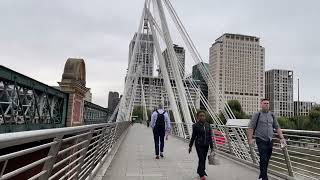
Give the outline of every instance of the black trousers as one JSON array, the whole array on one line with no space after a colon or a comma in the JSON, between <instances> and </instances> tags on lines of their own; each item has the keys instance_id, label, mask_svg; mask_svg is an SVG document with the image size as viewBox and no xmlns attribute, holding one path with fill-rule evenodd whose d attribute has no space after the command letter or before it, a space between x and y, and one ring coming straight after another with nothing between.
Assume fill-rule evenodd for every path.
<instances>
[{"instance_id":1,"label":"black trousers","mask_svg":"<svg viewBox=\"0 0 320 180\"><path fill-rule=\"evenodd\" d=\"M158 155L159 155L159 140L160 142L160 152L163 152L164 146L164 145L165 129L161 130L163 129L153 129L154 140L155 148L155 154Z\"/></svg>"},{"instance_id":2,"label":"black trousers","mask_svg":"<svg viewBox=\"0 0 320 180\"><path fill-rule=\"evenodd\" d=\"M267 172L268 170L269 161L271 157L272 153L273 146L273 142L267 141L265 141L259 138L256 138L256 141L258 148L260 159L260 173L259 178L262 178L262 180L268 180Z\"/></svg>"},{"instance_id":3,"label":"black trousers","mask_svg":"<svg viewBox=\"0 0 320 180\"><path fill-rule=\"evenodd\" d=\"M206 167L205 169L206 164L206 160L209 147L209 145L202 146L198 145L196 145L196 149L199 160L198 163L197 173L198 173L200 177L202 177L206 175L207 175L205 171Z\"/></svg>"}]
</instances>

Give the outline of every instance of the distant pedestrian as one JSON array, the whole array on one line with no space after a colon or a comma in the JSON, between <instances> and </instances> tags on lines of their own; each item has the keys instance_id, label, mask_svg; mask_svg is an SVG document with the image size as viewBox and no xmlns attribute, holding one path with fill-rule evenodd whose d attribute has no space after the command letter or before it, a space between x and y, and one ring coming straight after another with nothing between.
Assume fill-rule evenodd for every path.
<instances>
[{"instance_id":1,"label":"distant pedestrian","mask_svg":"<svg viewBox=\"0 0 320 180\"><path fill-rule=\"evenodd\" d=\"M205 171L206 160L208 152L209 147L210 145L211 151L212 153L214 148L212 139L213 135L212 129L210 125L206 120L205 112L200 110L201 111L198 111L196 115L197 121L192 127L192 136L189 145L189 154L192 150L193 143L195 143L196 151L199 159L198 164L197 172L200 176L200 180L205 180L207 175Z\"/></svg>"},{"instance_id":2,"label":"distant pedestrian","mask_svg":"<svg viewBox=\"0 0 320 180\"><path fill-rule=\"evenodd\" d=\"M275 129L280 138L280 143L285 146L286 142L282 133L282 131L275 116L272 112L269 111L269 101L268 99L265 99L261 100L261 110L253 115L251 120L249 124L248 135L249 146L253 146L254 144L253 134L255 136L256 144L257 144L260 158L260 171L259 180L268 180L267 172L268 168L269 161L271 157L272 153L273 145L273 141L274 129Z\"/></svg>"},{"instance_id":3,"label":"distant pedestrian","mask_svg":"<svg viewBox=\"0 0 320 180\"><path fill-rule=\"evenodd\" d=\"M145 121L147 122L147 127L151 126L150 125L150 121L149 120Z\"/></svg>"},{"instance_id":4,"label":"distant pedestrian","mask_svg":"<svg viewBox=\"0 0 320 180\"><path fill-rule=\"evenodd\" d=\"M167 112L164 109L162 104L160 104L157 110L156 110L152 113L150 125L152 127L153 131L155 148L156 159L159 159L159 154L163 159L164 155L164 139L167 131L167 133L169 133L171 129L170 119ZM159 145L160 143L160 147Z\"/></svg>"}]
</instances>

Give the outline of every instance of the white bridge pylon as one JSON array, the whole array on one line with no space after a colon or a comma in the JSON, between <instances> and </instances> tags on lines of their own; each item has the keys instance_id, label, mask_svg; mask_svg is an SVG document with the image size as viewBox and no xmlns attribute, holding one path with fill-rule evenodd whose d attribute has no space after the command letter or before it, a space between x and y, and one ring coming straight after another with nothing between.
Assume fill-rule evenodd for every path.
<instances>
[{"instance_id":1,"label":"white bridge pylon","mask_svg":"<svg viewBox=\"0 0 320 180\"><path fill-rule=\"evenodd\" d=\"M170 109L173 113L174 119L176 123L185 123L185 127L178 126L178 130L179 134L186 136L191 134L194 115L197 110L194 104L188 102L188 94L190 94L188 88L185 88L186 83L196 90L201 102L203 103L207 111L213 120L214 125L217 125L219 131L225 132L229 131L219 125L224 125L219 117L219 112L215 112L210 106L206 98L192 78L182 79L181 74L183 67L174 50L172 37L170 33L164 7L166 9L179 34L183 41L187 51L190 53L195 64L199 64L198 67L200 72L209 87L213 92L219 95L218 101L222 113L225 119L235 119L234 115L218 88L208 69L203 65L203 61L199 53L169 0L146 0L143 10L138 29L132 54L131 55L125 83L123 95L120 102L119 109L116 122L126 121L130 121L137 87L142 82L138 83L142 72L142 62L139 65L137 56L140 52L141 44L141 34L152 35L154 46L150 47L155 49L155 58L158 62L162 74L164 85L170 104ZM234 154L240 158L246 160L251 160L248 150L248 145L245 132L241 130L230 132L235 135L235 139L230 139L230 143ZM169 59L173 73L173 79L169 79L168 68L162 53L161 45L167 49ZM145 98L142 97L142 101L143 109L146 110ZM142 95L145 95L142 83L141 85ZM172 90L176 89L177 94ZM173 80L175 87L171 83Z\"/></svg>"}]
</instances>

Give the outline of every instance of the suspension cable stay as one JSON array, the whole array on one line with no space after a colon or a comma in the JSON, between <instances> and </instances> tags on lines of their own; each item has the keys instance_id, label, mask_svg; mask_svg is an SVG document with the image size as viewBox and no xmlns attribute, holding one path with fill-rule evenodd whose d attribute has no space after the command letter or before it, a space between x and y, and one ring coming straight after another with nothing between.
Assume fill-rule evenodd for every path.
<instances>
[{"instance_id":1,"label":"suspension cable stay","mask_svg":"<svg viewBox=\"0 0 320 180\"><path fill-rule=\"evenodd\" d=\"M130 121L133 109L137 101L142 106L143 112L142 120L148 120L147 110L151 110L156 107L154 102L159 102L159 98L153 97L152 91L160 93L161 102L163 103L166 96L168 99L168 108L172 113L174 122L178 124L185 123L176 127L176 132L186 138L190 137L192 130L191 126L194 121L197 108L196 102L201 102L212 119L215 126L219 131L223 132L223 136L228 133L234 134L234 138L230 139L230 145L232 146L234 154L239 158L247 160L251 158L247 149L248 146L245 131L241 129L236 131L228 132L228 129L222 128L223 122L219 116L220 111L225 119L235 119L235 116L220 91L215 82L194 44L169 0L146 0L145 3L137 32L134 38L134 47L130 50L129 65L126 78L123 96L120 103L117 118L117 122L122 121ZM218 108L213 109L196 81L191 78L184 77L184 74L189 74L185 68L185 63L183 64L179 59L174 46L167 19L164 9L166 9L178 33L182 39L187 50L191 55L192 58L209 89L216 95ZM158 78L149 73L149 66L154 66L154 60L159 66ZM140 95L142 98L135 98ZM164 89L164 94L162 94L162 89ZM161 86L160 91L158 86Z\"/></svg>"}]
</instances>

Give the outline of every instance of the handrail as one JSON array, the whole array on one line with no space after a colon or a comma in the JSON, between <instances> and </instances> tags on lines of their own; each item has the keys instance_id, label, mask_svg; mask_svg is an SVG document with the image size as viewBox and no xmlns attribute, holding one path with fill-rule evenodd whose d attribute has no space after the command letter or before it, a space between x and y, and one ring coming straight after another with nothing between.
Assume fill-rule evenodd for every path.
<instances>
[{"instance_id":1,"label":"handrail","mask_svg":"<svg viewBox=\"0 0 320 180\"><path fill-rule=\"evenodd\" d=\"M282 132L285 133L295 133L307 135L319 135L320 137L320 131L315 131L303 130L287 129L282 129ZM231 125L218 125L221 127L236 128L248 129L248 127L231 126L229 126Z\"/></svg>"},{"instance_id":2,"label":"handrail","mask_svg":"<svg viewBox=\"0 0 320 180\"><path fill-rule=\"evenodd\" d=\"M115 144L130 125L130 122L119 122L117 123L110 123L98 124L75 127L62 128L30 131L2 134L0 134L0 180L8 179L12 177L16 178L31 179L37 178L41 180L60 178L63 176L68 179L76 179L85 178L92 179L95 175L100 167L109 155ZM90 162L88 167L84 166L87 162ZM35 165L34 162L40 162ZM19 159L19 163L15 162Z\"/></svg>"},{"instance_id":3,"label":"handrail","mask_svg":"<svg viewBox=\"0 0 320 180\"><path fill-rule=\"evenodd\" d=\"M274 145L274 152L270 162L270 172L280 177L287 179L303 179L306 177L310 179L320 179L319 171L320 165L320 137L320 131L308 131L302 130L282 129L284 136L287 140L288 146L282 149L280 148L280 144L275 142ZM216 126L212 125L215 133L214 140L219 153L233 157L241 162L246 163L252 166L257 167L259 160L258 155L257 146L250 146L246 147L248 154L241 151L238 147L243 145L238 140L246 140L247 136L238 136L236 132L240 130L246 130L248 127L221 125ZM172 123L172 134L179 137L186 139L187 135L183 131L180 135L176 127L190 127L192 124ZM248 155L252 157L247 157Z\"/></svg>"},{"instance_id":4,"label":"handrail","mask_svg":"<svg viewBox=\"0 0 320 180\"><path fill-rule=\"evenodd\" d=\"M301 130L286 129L282 129L283 133L296 133L306 135L315 135L320 136L320 131L315 131Z\"/></svg>"},{"instance_id":5,"label":"handrail","mask_svg":"<svg viewBox=\"0 0 320 180\"><path fill-rule=\"evenodd\" d=\"M27 143L35 141L43 140L44 139L53 138L59 135L64 135L81 132L84 131L94 128L100 128L102 127L116 125L116 123L104 123L104 124L84 125L86 126L70 127L60 128L50 129L38 130L30 131L16 132L12 133L0 134L0 149L16 145L23 143Z\"/></svg>"}]
</instances>

